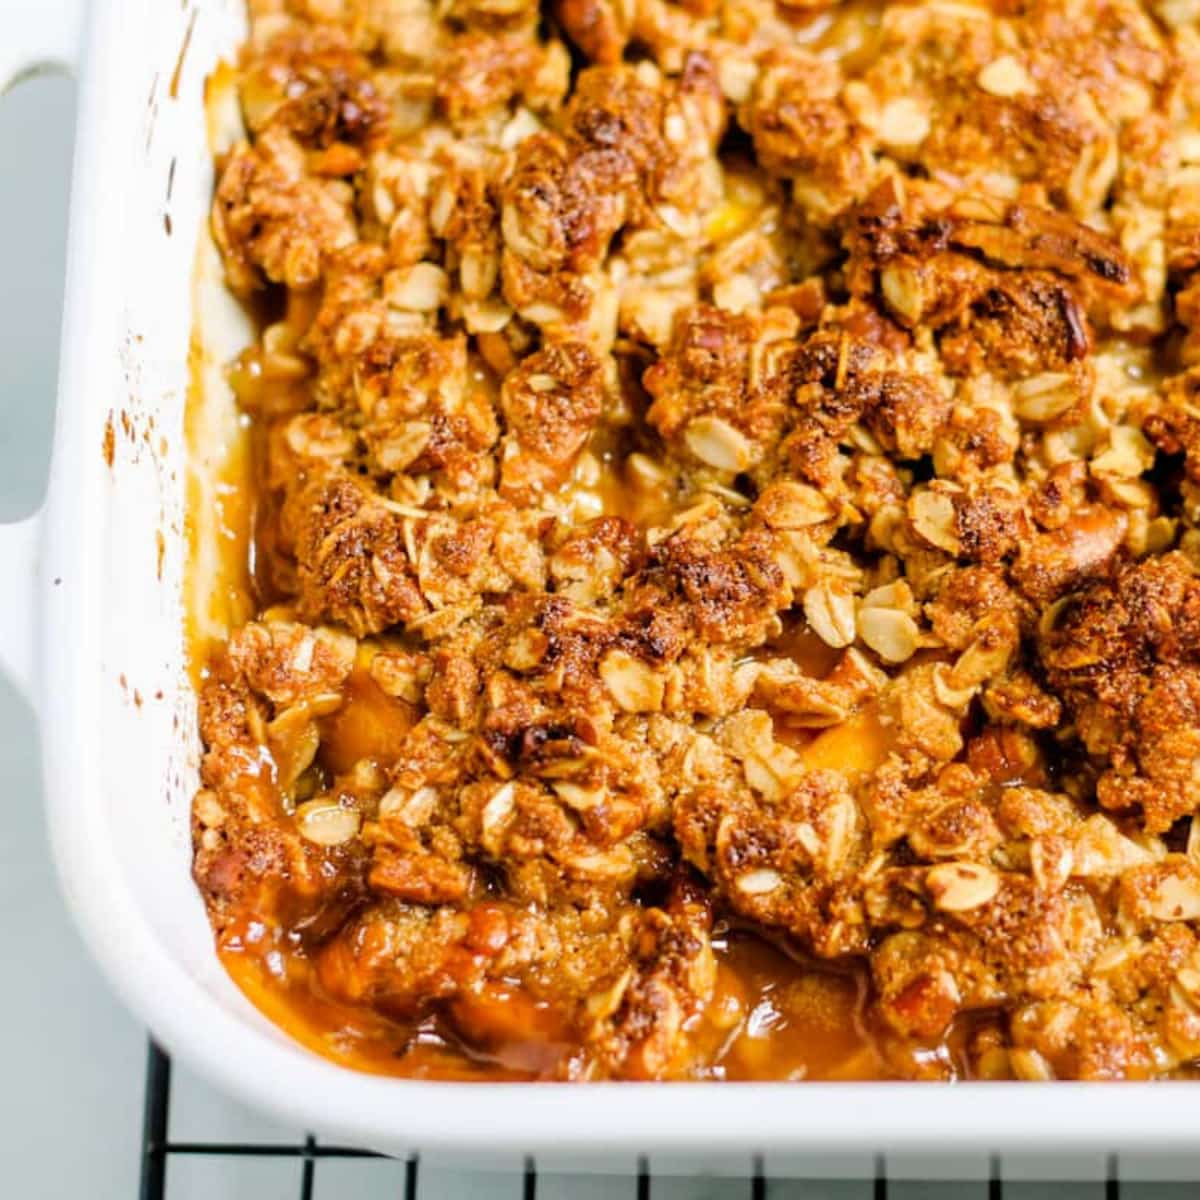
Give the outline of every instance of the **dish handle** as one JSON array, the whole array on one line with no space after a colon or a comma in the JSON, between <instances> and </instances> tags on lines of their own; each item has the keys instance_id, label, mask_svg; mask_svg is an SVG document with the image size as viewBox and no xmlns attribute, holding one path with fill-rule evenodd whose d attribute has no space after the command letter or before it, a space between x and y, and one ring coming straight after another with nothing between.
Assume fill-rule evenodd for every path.
<instances>
[{"instance_id":1,"label":"dish handle","mask_svg":"<svg viewBox=\"0 0 1200 1200\"><path fill-rule=\"evenodd\" d=\"M6 0L0 8L0 96L21 79L52 70L75 73L81 37L84 0Z\"/></svg>"},{"instance_id":2,"label":"dish handle","mask_svg":"<svg viewBox=\"0 0 1200 1200\"><path fill-rule=\"evenodd\" d=\"M76 72L85 0L6 0L0 8L0 96L20 80L48 71ZM35 612L38 548L41 513L13 524L0 524L0 667L28 697L32 694L36 655Z\"/></svg>"}]
</instances>

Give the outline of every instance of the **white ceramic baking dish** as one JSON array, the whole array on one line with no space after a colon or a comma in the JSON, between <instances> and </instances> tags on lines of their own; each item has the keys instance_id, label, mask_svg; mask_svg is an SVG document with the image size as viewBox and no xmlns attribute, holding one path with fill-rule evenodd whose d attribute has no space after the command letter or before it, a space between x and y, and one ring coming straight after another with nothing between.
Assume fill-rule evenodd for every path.
<instances>
[{"instance_id":1,"label":"white ceramic baking dish","mask_svg":"<svg viewBox=\"0 0 1200 1200\"><path fill-rule=\"evenodd\" d=\"M247 335L202 235L212 180L202 88L215 63L233 51L245 26L239 0L98 0L79 29L77 5L54 0L0 0L0 85L46 64L82 64L56 443L46 509L32 521L0 528L0 660L28 692L40 715L49 824L63 888L88 944L115 988L169 1050L239 1097L301 1125L385 1150L483 1161L536 1152L540 1163L626 1167L631 1153L652 1152L661 1166L746 1168L750 1153L764 1153L773 1172L869 1171L874 1153L888 1153L892 1172L983 1170L988 1151L1021 1152L1027 1172L1094 1172L1112 1150L1124 1153L1123 1174L1200 1175L1194 1084L1111 1085L703 1084L511 1085L408 1082L356 1074L303 1051L260 1017L230 983L213 953L208 924L189 875L188 805L197 777L193 701L184 667L182 585L186 547L184 410L192 329L216 425L228 410L216 365ZM200 475L220 446L204 444L192 467Z\"/></svg>"}]
</instances>

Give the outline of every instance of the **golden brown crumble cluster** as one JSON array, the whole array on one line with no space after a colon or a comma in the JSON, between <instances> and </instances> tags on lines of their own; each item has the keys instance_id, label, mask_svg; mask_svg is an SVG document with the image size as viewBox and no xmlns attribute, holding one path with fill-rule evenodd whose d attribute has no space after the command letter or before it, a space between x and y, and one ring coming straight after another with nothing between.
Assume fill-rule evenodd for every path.
<instances>
[{"instance_id":1,"label":"golden brown crumble cluster","mask_svg":"<svg viewBox=\"0 0 1200 1200\"><path fill-rule=\"evenodd\" d=\"M569 1046L548 1073L570 1078L702 1076L713 1044L695 1031L741 1018L715 1001L714 924L755 930L815 959L861 967L868 982L866 1019L892 1074L1105 1079L1185 1073L1200 1059L1200 560L1200 13L1194 0L928 0L879 4L787 0L252 0L253 30L238 71L246 135L221 161L212 224L232 288L274 314L231 376L253 424L258 468L257 619L233 632L202 687L203 786L194 807L195 875L222 938L265 927L304 951L321 995L405 1021L436 1008L472 1046L522 1038Z\"/></svg>"}]
</instances>

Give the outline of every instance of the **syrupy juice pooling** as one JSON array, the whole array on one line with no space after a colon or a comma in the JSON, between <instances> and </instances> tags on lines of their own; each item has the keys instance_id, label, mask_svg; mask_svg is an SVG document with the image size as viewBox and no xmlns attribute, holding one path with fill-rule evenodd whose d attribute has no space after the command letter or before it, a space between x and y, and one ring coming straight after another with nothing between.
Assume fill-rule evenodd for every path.
<instances>
[{"instance_id":1,"label":"syrupy juice pooling","mask_svg":"<svg viewBox=\"0 0 1200 1200\"><path fill-rule=\"evenodd\" d=\"M276 942L264 929L251 929L224 938L220 956L229 974L256 1007L308 1048L346 1066L376 1074L442 1080L513 1081L559 1078L577 1048L568 1031L556 1027L546 1008L532 1004L517 991L490 990L487 996L460 998L444 1012L415 1021L390 1020L368 1009L335 1001L324 994L304 953ZM894 1073L865 1027L862 1010L863 981L858 974L802 965L753 935L734 931L714 939L719 976L713 1004L689 1032L696 1059L691 1078L736 1081L884 1079Z\"/></svg>"},{"instance_id":2,"label":"syrupy juice pooling","mask_svg":"<svg viewBox=\"0 0 1200 1200\"><path fill-rule=\"evenodd\" d=\"M233 980L259 1010L308 1048L346 1066L376 1074L443 1080L508 1081L559 1077L577 1049L569 1030L556 1026L546 1006L533 1004L516 989L490 988L485 996L459 999L445 1010L409 1020L331 998L320 984L310 954L321 938L308 931L254 919L225 930L219 941L220 958ZM807 963L743 929L722 926L712 942L719 969L713 1003L688 1032L695 1052L692 1078L733 1080L878 1079L894 1073L864 1021L862 971ZM269 562L278 551L277 513L252 497L268 497L265 429L254 420L228 448L228 460L217 478L215 520L222 554L213 605L203 625L221 621L223 613L258 610L271 591ZM362 664L351 672L341 705L319 718L320 747L308 775L332 778L365 759L386 763L419 715L416 707L383 692ZM673 507L662 480L599 445L590 462L571 484L568 502L596 515L612 513L645 523L669 520ZM882 732L869 713L828 731L792 729L781 734L815 766L870 767L882 749ZM772 654L787 654L817 678L830 670L837 656L796 621L771 647ZM286 401L263 373L260 353L245 354L233 374L243 402L260 410ZM205 678L212 641L200 637L193 621L191 656L199 680ZM290 801L303 800L320 782L310 776ZM195 379L191 405L203 403Z\"/></svg>"}]
</instances>

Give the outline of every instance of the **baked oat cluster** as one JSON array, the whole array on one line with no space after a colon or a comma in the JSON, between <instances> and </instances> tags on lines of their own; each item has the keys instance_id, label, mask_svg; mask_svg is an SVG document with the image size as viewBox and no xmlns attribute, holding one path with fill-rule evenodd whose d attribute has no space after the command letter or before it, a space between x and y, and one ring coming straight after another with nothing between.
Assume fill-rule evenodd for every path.
<instances>
[{"instance_id":1,"label":"baked oat cluster","mask_svg":"<svg viewBox=\"0 0 1200 1200\"><path fill-rule=\"evenodd\" d=\"M744 1015L716 992L713 928L743 927L867 978L866 1024L891 1075L1037 1079L1178 1076L1200 1061L1200 10L1195 0L928 0L882 4L784 0L257 0L238 75L247 136L220 161L212 224L232 288L271 315L231 376L254 430L259 482L256 619L233 631L202 686L203 788L194 802L195 874L220 937L300 946L322 996L406 1021L436 1009L471 1047L521 1039L559 1047L541 1073L564 1078L702 1077L714 1039Z\"/></svg>"}]
</instances>

